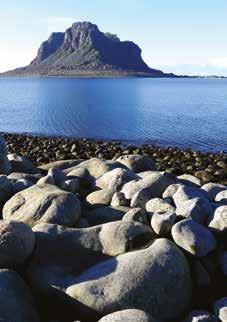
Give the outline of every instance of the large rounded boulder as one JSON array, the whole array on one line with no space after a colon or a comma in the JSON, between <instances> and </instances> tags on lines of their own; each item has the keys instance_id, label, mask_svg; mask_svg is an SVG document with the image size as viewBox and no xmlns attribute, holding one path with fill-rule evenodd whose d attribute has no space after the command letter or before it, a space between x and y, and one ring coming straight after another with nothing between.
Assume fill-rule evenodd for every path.
<instances>
[{"instance_id":1,"label":"large rounded boulder","mask_svg":"<svg viewBox=\"0 0 227 322\"><path fill-rule=\"evenodd\" d=\"M191 295L191 279L190 272L187 261L181 251L170 241L166 239L157 239L147 248L136 251L130 252L102 262L85 271L83 274L71 281L71 285L67 289L67 294L73 299L82 303L100 314L105 315L117 311L127 309L139 309L144 311L151 315L160 322L175 319L186 309L190 301Z\"/></svg>"}]
</instances>

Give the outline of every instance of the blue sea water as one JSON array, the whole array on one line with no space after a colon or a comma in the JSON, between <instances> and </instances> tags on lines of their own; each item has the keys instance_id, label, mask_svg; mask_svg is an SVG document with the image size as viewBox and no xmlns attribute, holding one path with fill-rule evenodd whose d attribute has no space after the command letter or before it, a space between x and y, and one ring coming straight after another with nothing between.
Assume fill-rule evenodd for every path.
<instances>
[{"instance_id":1,"label":"blue sea water","mask_svg":"<svg viewBox=\"0 0 227 322\"><path fill-rule=\"evenodd\" d=\"M146 78L100 79L56 78L2 78L0 80L0 132L23 133L28 132L33 134L78 137L84 137L126 141L134 144L149 143L165 146L189 147L196 150L211 151L227 150L227 79L150 79Z\"/></svg>"}]
</instances>

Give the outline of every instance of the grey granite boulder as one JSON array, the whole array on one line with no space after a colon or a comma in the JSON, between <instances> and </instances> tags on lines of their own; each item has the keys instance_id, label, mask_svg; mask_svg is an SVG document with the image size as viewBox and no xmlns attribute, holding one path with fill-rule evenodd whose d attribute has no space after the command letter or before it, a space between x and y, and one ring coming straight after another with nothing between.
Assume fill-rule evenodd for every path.
<instances>
[{"instance_id":1,"label":"grey granite boulder","mask_svg":"<svg viewBox=\"0 0 227 322\"><path fill-rule=\"evenodd\" d=\"M188 174L184 174L177 177L179 183L181 183L181 184L196 188L199 188L201 185L201 180L198 178L192 175Z\"/></svg>"},{"instance_id":2,"label":"grey granite boulder","mask_svg":"<svg viewBox=\"0 0 227 322\"><path fill-rule=\"evenodd\" d=\"M37 183L37 185L39 185L41 187L47 184L54 185L59 188L65 190L67 190L67 186L65 182L66 180L66 176L62 170L57 168L50 168L48 171L47 175L39 180Z\"/></svg>"},{"instance_id":3,"label":"grey granite boulder","mask_svg":"<svg viewBox=\"0 0 227 322\"><path fill-rule=\"evenodd\" d=\"M96 158L94 158L81 162L78 166L78 167L87 169L92 177L96 179L97 179L103 175L105 173L117 168L123 168L127 170L127 167L120 163L115 161L109 160L104 160ZM73 168L76 169L76 168L77 167Z\"/></svg>"},{"instance_id":4,"label":"grey granite boulder","mask_svg":"<svg viewBox=\"0 0 227 322\"><path fill-rule=\"evenodd\" d=\"M174 212L175 210L175 208L170 204L166 201L160 198L153 198L147 202L145 206L146 210L147 211L153 213L159 213Z\"/></svg>"},{"instance_id":5,"label":"grey granite boulder","mask_svg":"<svg viewBox=\"0 0 227 322\"><path fill-rule=\"evenodd\" d=\"M144 224L149 225L148 219L148 215L145 210L144 210L140 208L132 208L126 213L122 219L122 221L135 221L140 222Z\"/></svg>"},{"instance_id":6,"label":"grey granite boulder","mask_svg":"<svg viewBox=\"0 0 227 322\"><path fill-rule=\"evenodd\" d=\"M15 194L28 188L34 185L35 184L31 181L26 179L22 179L18 180L12 184L13 193Z\"/></svg>"},{"instance_id":7,"label":"grey granite boulder","mask_svg":"<svg viewBox=\"0 0 227 322\"><path fill-rule=\"evenodd\" d=\"M12 191L12 185L10 181L7 177L6 175L0 175L0 208L3 207L3 206L7 200L11 197Z\"/></svg>"},{"instance_id":8,"label":"grey granite boulder","mask_svg":"<svg viewBox=\"0 0 227 322\"><path fill-rule=\"evenodd\" d=\"M122 219L126 212L127 213L130 209L130 208L122 206L114 207L110 206L107 206L103 207L97 207L88 211L84 212L84 215L88 222L90 226L98 225L110 222L118 221Z\"/></svg>"},{"instance_id":9,"label":"grey granite boulder","mask_svg":"<svg viewBox=\"0 0 227 322\"><path fill-rule=\"evenodd\" d=\"M202 198L202 199L206 198L206 199L210 200L208 193L204 190L187 186L180 186L174 194L173 197L174 202L177 207L180 206L181 203L187 201L191 199L198 198Z\"/></svg>"},{"instance_id":10,"label":"grey granite boulder","mask_svg":"<svg viewBox=\"0 0 227 322\"><path fill-rule=\"evenodd\" d=\"M157 322L157 321L153 319L150 315L145 312L141 310L133 309L125 309L127 310L118 311L110 314L104 317L100 320L97 322Z\"/></svg>"},{"instance_id":11,"label":"grey granite boulder","mask_svg":"<svg viewBox=\"0 0 227 322\"><path fill-rule=\"evenodd\" d=\"M73 299L78 300L96 312L104 315L117 311L127 309L139 309L144 311L151 315L160 322L175 319L184 311L190 302L191 294L191 282L190 273L187 261L181 251L173 243L166 239L159 239L154 241L152 245L147 248L136 251L130 252L102 262L90 268L78 277L71 281L71 286L67 288L67 293Z\"/></svg>"},{"instance_id":12,"label":"grey granite boulder","mask_svg":"<svg viewBox=\"0 0 227 322\"><path fill-rule=\"evenodd\" d=\"M207 226L214 214L214 210L211 203L208 199L199 197L200 198L195 198L184 201L179 203L176 209L176 213L178 217L179 216L189 219L190 218L199 223Z\"/></svg>"},{"instance_id":13,"label":"grey granite boulder","mask_svg":"<svg viewBox=\"0 0 227 322\"><path fill-rule=\"evenodd\" d=\"M44 170L42 171L47 171L52 168L56 168L58 169L65 170L79 165L84 160L80 159L77 159L73 160L62 160L56 161L40 166L39 165L39 169Z\"/></svg>"},{"instance_id":14,"label":"grey granite boulder","mask_svg":"<svg viewBox=\"0 0 227 322\"><path fill-rule=\"evenodd\" d=\"M173 200L172 198L175 193L180 186L182 186L182 184L178 183L174 184L172 184L168 186L165 190L162 195L162 198L165 199Z\"/></svg>"},{"instance_id":15,"label":"grey granite boulder","mask_svg":"<svg viewBox=\"0 0 227 322\"><path fill-rule=\"evenodd\" d=\"M190 312L187 316L183 321L184 322L218 322L217 318L209 312L208 311L200 310L197 310Z\"/></svg>"},{"instance_id":16,"label":"grey granite boulder","mask_svg":"<svg viewBox=\"0 0 227 322\"><path fill-rule=\"evenodd\" d=\"M0 133L0 174L6 174L10 173L11 169L11 165L8 159L7 154L7 146L4 138Z\"/></svg>"},{"instance_id":17,"label":"grey granite boulder","mask_svg":"<svg viewBox=\"0 0 227 322\"><path fill-rule=\"evenodd\" d=\"M217 183L213 183L209 182L211 183L207 183L201 187L204 190L208 193L212 201L214 201L217 194L222 191L227 190L227 187L223 185Z\"/></svg>"},{"instance_id":18,"label":"grey granite boulder","mask_svg":"<svg viewBox=\"0 0 227 322\"><path fill-rule=\"evenodd\" d=\"M87 195L86 200L89 206L97 206L95 207L102 206L109 206L111 202L113 194L113 191L111 190L106 189L103 189L95 191Z\"/></svg>"},{"instance_id":19,"label":"grey granite boulder","mask_svg":"<svg viewBox=\"0 0 227 322\"><path fill-rule=\"evenodd\" d=\"M158 235L164 236L170 232L176 220L176 214L173 212L167 212L165 213L154 213L151 218L151 226L155 233Z\"/></svg>"},{"instance_id":20,"label":"grey granite boulder","mask_svg":"<svg viewBox=\"0 0 227 322\"><path fill-rule=\"evenodd\" d=\"M175 243L192 255L198 257L203 257L205 256L216 248L217 244L216 240L212 233L208 229L197 223L193 220L189 219L185 219L175 224L172 229L172 235Z\"/></svg>"},{"instance_id":21,"label":"grey granite boulder","mask_svg":"<svg viewBox=\"0 0 227 322\"><path fill-rule=\"evenodd\" d=\"M214 303L214 312L215 314L221 322L226 322L227 320L227 297L224 297L218 300Z\"/></svg>"},{"instance_id":22,"label":"grey granite boulder","mask_svg":"<svg viewBox=\"0 0 227 322\"><path fill-rule=\"evenodd\" d=\"M23 264L26 259L30 256L34 248L35 244L35 236L33 232L30 227L23 223L18 221L6 221L0 220L0 268L9 268L15 266L19 264Z\"/></svg>"},{"instance_id":23,"label":"grey granite boulder","mask_svg":"<svg viewBox=\"0 0 227 322\"><path fill-rule=\"evenodd\" d=\"M225 205L217 207L214 213L214 215L212 219L209 224L209 227L218 232L220 232L227 233L227 205Z\"/></svg>"},{"instance_id":24,"label":"grey granite boulder","mask_svg":"<svg viewBox=\"0 0 227 322\"><path fill-rule=\"evenodd\" d=\"M225 190L220 192L216 195L215 200L217 202L219 202L223 204L227 205L227 189Z\"/></svg>"},{"instance_id":25,"label":"grey granite boulder","mask_svg":"<svg viewBox=\"0 0 227 322\"><path fill-rule=\"evenodd\" d=\"M32 174L38 173L41 172L37 169L36 168L32 161L31 161L25 157L17 155L18 154L8 154L8 158L11 164L12 170L12 172L18 172Z\"/></svg>"},{"instance_id":26,"label":"grey granite boulder","mask_svg":"<svg viewBox=\"0 0 227 322\"><path fill-rule=\"evenodd\" d=\"M79 218L81 213L80 202L76 196L68 192L63 191L56 187L51 185L45 185L41 187L35 185L16 194L4 205L3 212L3 219L22 221L32 227L37 224L42 222L53 223L69 227L73 227Z\"/></svg>"},{"instance_id":27,"label":"grey granite boulder","mask_svg":"<svg viewBox=\"0 0 227 322\"><path fill-rule=\"evenodd\" d=\"M19 180L28 180L34 183L35 185L38 181L38 180L42 178L44 176L41 174L30 174L17 172L13 172L11 173L7 176L9 180L13 183L14 183Z\"/></svg>"},{"instance_id":28,"label":"grey granite boulder","mask_svg":"<svg viewBox=\"0 0 227 322\"><path fill-rule=\"evenodd\" d=\"M111 202L111 206L115 207L116 206L129 206L129 202L125 197L125 195L121 192L115 192L112 198Z\"/></svg>"},{"instance_id":29,"label":"grey granite boulder","mask_svg":"<svg viewBox=\"0 0 227 322\"><path fill-rule=\"evenodd\" d=\"M76 178L81 186L90 187L94 182L94 178L92 177L87 169L83 167L81 167L77 166L79 167L74 167L69 169L63 173L67 174L67 179L72 179Z\"/></svg>"},{"instance_id":30,"label":"grey granite boulder","mask_svg":"<svg viewBox=\"0 0 227 322\"><path fill-rule=\"evenodd\" d=\"M147 171L156 171L157 169L155 162L150 158L147 156L145 156L133 154L131 155L124 155L119 157L116 161L117 161L123 164L128 168L134 172L137 173Z\"/></svg>"},{"instance_id":31,"label":"grey granite boulder","mask_svg":"<svg viewBox=\"0 0 227 322\"><path fill-rule=\"evenodd\" d=\"M120 190L124 184L133 180L139 180L139 178L134 172L120 168L117 168L108 172L107 172L100 177L96 182L96 186L101 189L106 189L111 190L115 192Z\"/></svg>"},{"instance_id":32,"label":"grey granite boulder","mask_svg":"<svg viewBox=\"0 0 227 322\"><path fill-rule=\"evenodd\" d=\"M0 272L0 322L40 322L31 294L27 286L20 276L16 272L11 270L1 269Z\"/></svg>"}]
</instances>

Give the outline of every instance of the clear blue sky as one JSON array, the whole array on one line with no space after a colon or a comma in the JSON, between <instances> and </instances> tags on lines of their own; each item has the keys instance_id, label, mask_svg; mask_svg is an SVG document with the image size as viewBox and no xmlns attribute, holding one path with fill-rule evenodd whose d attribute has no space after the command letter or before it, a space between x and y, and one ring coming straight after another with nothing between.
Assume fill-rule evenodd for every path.
<instances>
[{"instance_id":1,"label":"clear blue sky","mask_svg":"<svg viewBox=\"0 0 227 322\"><path fill-rule=\"evenodd\" d=\"M53 31L63 31L75 21L90 21L98 25L101 31L116 33L123 40L132 40L142 48L144 60L151 66L178 73L203 74L227 74L227 0L19 0L2 0L0 7L0 71L6 70L25 65L33 59L41 42L48 38L49 34Z\"/></svg>"}]
</instances>

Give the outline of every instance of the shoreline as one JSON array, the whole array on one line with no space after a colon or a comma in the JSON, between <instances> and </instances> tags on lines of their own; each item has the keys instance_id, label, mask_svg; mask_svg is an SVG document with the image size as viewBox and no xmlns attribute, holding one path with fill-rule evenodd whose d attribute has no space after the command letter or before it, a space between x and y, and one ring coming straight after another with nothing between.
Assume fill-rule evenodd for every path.
<instances>
[{"instance_id":1,"label":"shoreline","mask_svg":"<svg viewBox=\"0 0 227 322\"><path fill-rule=\"evenodd\" d=\"M89 159L95 157L106 159L116 159L123 154L137 154L150 156L156 163L159 171L167 171L176 175L180 175L186 173L194 175L205 182L217 182L227 185L227 153L223 152L217 153L196 151L189 149L183 149L175 147L162 147L151 144L132 145L122 141L116 141L100 140L85 138L78 138L51 136L43 136L28 134L18 134L2 133L6 140L8 147L10 153L15 153L27 157L38 166L58 160L77 159Z\"/></svg>"}]
</instances>

